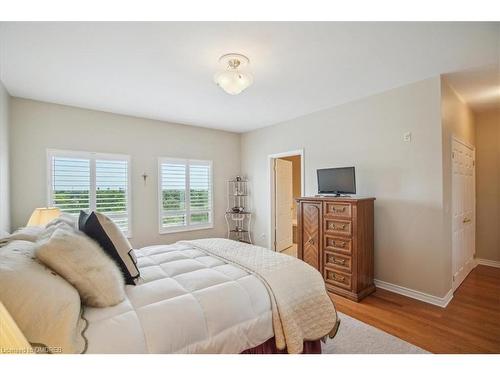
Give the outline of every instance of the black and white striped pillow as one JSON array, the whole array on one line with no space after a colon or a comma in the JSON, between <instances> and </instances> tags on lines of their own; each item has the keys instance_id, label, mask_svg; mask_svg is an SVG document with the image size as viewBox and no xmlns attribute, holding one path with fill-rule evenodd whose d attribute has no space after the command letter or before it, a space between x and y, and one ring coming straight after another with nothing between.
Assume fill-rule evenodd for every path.
<instances>
[{"instance_id":1,"label":"black and white striped pillow","mask_svg":"<svg viewBox=\"0 0 500 375\"><path fill-rule=\"evenodd\" d=\"M98 242L103 249L117 264L124 276L126 284L131 285L136 285L136 279L140 276L136 263L137 262L130 243L116 224L109 218L105 215L94 211L90 212L81 211L78 224L80 230L93 239Z\"/></svg>"}]
</instances>

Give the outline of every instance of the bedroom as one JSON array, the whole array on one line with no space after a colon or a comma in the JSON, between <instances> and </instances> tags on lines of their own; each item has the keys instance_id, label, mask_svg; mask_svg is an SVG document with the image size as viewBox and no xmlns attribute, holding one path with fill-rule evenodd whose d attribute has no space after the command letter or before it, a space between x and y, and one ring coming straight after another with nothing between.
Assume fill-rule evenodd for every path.
<instances>
[{"instance_id":1,"label":"bedroom","mask_svg":"<svg viewBox=\"0 0 500 375\"><path fill-rule=\"evenodd\" d=\"M35 352L147 354L188 353L314 353L333 354L500 353L500 257L498 188L500 76L500 22L78 22L0 22L0 239L0 294L2 327L12 326L19 339ZM318 171L340 174L340 167L351 167L351 187L324 187ZM277 159L287 164L287 187L273 169ZM63 318L57 306L71 302Z\"/></svg>"}]
</instances>

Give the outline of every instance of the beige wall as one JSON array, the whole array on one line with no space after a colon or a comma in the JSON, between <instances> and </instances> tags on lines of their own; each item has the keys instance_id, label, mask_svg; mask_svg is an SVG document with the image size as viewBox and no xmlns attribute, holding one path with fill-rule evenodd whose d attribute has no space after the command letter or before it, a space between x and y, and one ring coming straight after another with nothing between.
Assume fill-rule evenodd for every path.
<instances>
[{"instance_id":1,"label":"beige wall","mask_svg":"<svg viewBox=\"0 0 500 375\"><path fill-rule=\"evenodd\" d=\"M476 114L475 118L476 124L476 194L476 215L477 219L476 226L476 256L479 258L496 261L500 262L500 110L492 110Z\"/></svg>"},{"instance_id":2,"label":"beige wall","mask_svg":"<svg viewBox=\"0 0 500 375\"><path fill-rule=\"evenodd\" d=\"M268 231L270 216L269 178L267 174L268 155L303 148L305 155L305 196L317 193L316 178L316 169L321 168L352 165L356 166L358 195L376 197L375 208L375 275L377 279L441 297L451 289L451 279L449 268L450 254L443 250L443 208L442 143L440 79L435 77L383 93L244 134L242 138L242 170L252 180L255 212L254 238L259 244L268 246ZM403 136L407 132L412 132L412 142L403 142Z\"/></svg>"},{"instance_id":3,"label":"beige wall","mask_svg":"<svg viewBox=\"0 0 500 375\"><path fill-rule=\"evenodd\" d=\"M0 237L3 231L10 232L10 211L9 182L9 103L10 97L0 80Z\"/></svg>"},{"instance_id":4,"label":"beige wall","mask_svg":"<svg viewBox=\"0 0 500 375\"><path fill-rule=\"evenodd\" d=\"M240 136L233 133L143 119L16 98L12 98L10 107L11 113L11 151L12 223L14 228L25 225L33 208L47 204L46 169L46 148L52 148L127 154L131 156L132 186L132 245L137 246L159 243L170 243L180 239L219 236L226 236L226 227L224 216L227 202L226 197L226 180L240 173ZM157 166L157 158L161 156L213 160L215 229L161 235L158 233ZM149 177L145 186L141 175L145 172Z\"/></svg>"},{"instance_id":5,"label":"beige wall","mask_svg":"<svg viewBox=\"0 0 500 375\"><path fill-rule=\"evenodd\" d=\"M470 109L444 78L442 76L441 81L441 99L442 133L442 153L443 175L443 208L444 237L443 250L448 255L446 273L451 279L452 275L452 229L452 160L451 156L452 142L452 138L454 137L472 146L475 146L475 134L474 117L473 113Z\"/></svg>"},{"instance_id":6,"label":"beige wall","mask_svg":"<svg viewBox=\"0 0 500 375\"><path fill-rule=\"evenodd\" d=\"M280 159L287 160L292 162L292 184L293 182L292 192L294 199L293 206L293 210L292 214L295 219L297 214L295 198L301 197L301 159L300 155L295 155L297 156L292 156L280 158Z\"/></svg>"}]
</instances>

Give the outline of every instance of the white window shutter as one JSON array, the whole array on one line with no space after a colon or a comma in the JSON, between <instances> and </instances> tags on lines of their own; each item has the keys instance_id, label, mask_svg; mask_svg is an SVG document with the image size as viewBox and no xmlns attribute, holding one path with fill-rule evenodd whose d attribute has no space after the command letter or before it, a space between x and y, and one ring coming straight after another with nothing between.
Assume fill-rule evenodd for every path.
<instances>
[{"instance_id":1,"label":"white window shutter","mask_svg":"<svg viewBox=\"0 0 500 375\"><path fill-rule=\"evenodd\" d=\"M100 212L111 218L123 232L128 232L128 162L125 160L105 160L97 159L95 164L96 172L96 211Z\"/></svg>"},{"instance_id":2,"label":"white window shutter","mask_svg":"<svg viewBox=\"0 0 500 375\"><path fill-rule=\"evenodd\" d=\"M202 161L159 158L159 165L160 227L160 232L171 232L207 228L212 226L212 218L213 214L212 201L212 161Z\"/></svg>"},{"instance_id":3,"label":"white window shutter","mask_svg":"<svg viewBox=\"0 0 500 375\"><path fill-rule=\"evenodd\" d=\"M162 207L161 228L167 228L185 226L187 222L186 207L187 168L185 162L167 161L161 164L161 201Z\"/></svg>"},{"instance_id":4,"label":"white window shutter","mask_svg":"<svg viewBox=\"0 0 500 375\"><path fill-rule=\"evenodd\" d=\"M51 179L52 183L51 200L50 205L57 207L63 212L72 214L76 214L83 210L90 209L90 160L81 158L64 157L54 156L51 161L51 166L52 174Z\"/></svg>"},{"instance_id":5,"label":"white window shutter","mask_svg":"<svg viewBox=\"0 0 500 375\"><path fill-rule=\"evenodd\" d=\"M62 212L78 215L81 210L95 210L102 213L111 218L126 235L130 236L130 190L129 157L125 155L103 154L84 152L53 150L48 150L49 175L49 206L59 207Z\"/></svg>"}]
</instances>

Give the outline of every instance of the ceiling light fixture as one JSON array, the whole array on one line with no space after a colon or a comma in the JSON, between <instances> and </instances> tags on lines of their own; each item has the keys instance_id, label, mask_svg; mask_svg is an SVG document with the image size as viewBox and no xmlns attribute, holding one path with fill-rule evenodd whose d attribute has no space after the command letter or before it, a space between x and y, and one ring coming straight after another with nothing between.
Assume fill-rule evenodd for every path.
<instances>
[{"instance_id":1,"label":"ceiling light fixture","mask_svg":"<svg viewBox=\"0 0 500 375\"><path fill-rule=\"evenodd\" d=\"M249 59L245 56L240 54L230 53L232 54L227 54L220 57L219 62L224 70L221 71L215 74L214 81L227 93L231 95L237 95L250 86L253 82L253 78L251 74L243 71L249 64Z\"/></svg>"}]
</instances>

